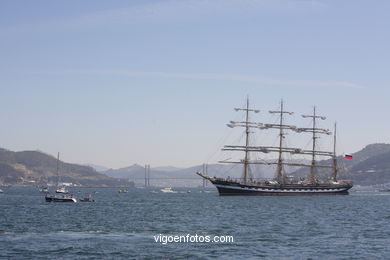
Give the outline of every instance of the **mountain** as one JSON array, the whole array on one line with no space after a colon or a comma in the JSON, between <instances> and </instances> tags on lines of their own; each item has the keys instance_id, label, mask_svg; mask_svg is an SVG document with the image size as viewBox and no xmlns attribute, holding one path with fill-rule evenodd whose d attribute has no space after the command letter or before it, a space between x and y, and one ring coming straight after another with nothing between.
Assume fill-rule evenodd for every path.
<instances>
[{"instance_id":1,"label":"mountain","mask_svg":"<svg viewBox=\"0 0 390 260\"><path fill-rule=\"evenodd\" d=\"M83 165L91 167L97 171L98 172L106 171L110 169L109 168L104 166L94 164L90 163L86 163L88 164L83 164Z\"/></svg>"},{"instance_id":2,"label":"mountain","mask_svg":"<svg viewBox=\"0 0 390 260\"><path fill-rule=\"evenodd\" d=\"M152 169L160 171L165 171L169 172L176 171L183 169L184 168L180 168L172 166L162 166L158 167L155 167Z\"/></svg>"},{"instance_id":3,"label":"mountain","mask_svg":"<svg viewBox=\"0 0 390 260\"><path fill-rule=\"evenodd\" d=\"M57 178L57 159L50 155L37 151L27 151L15 152L0 148L0 184L34 185L51 182L56 184ZM68 163L60 161L59 165L60 171L60 182L64 182L87 186L128 186L132 184L126 181L109 177L96 171L92 167Z\"/></svg>"},{"instance_id":4,"label":"mountain","mask_svg":"<svg viewBox=\"0 0 390 260\"><path fill-rule=\"evenodd\" d=\"M104 174L111 177L116 178L125 178L129 179L133 178L139 178L144 177L145 173L145 168L137 164L134 164L134 165L127 167L116 169L111 169L101 172Z\"/></svg>"},{"instance_id":5,"label":"mountain","mask_svg":"<svg viewBox=\"0 0 390 260\"><path fill-rule=\"evenodd\" d=\"M353 160L346 160L341 156L337 157L338 165L340 169L339 174L340 179L349 179L358 185L370 185L381 184L390 182L390 144L378 143L368 145L361 150L353 154ZM305 177L308 175L310 168L301 168L291 174L295 176ZM317 174L322 178L327 178L331 175L332 169L317 169ZM323 165L332 165L332 159L327 160L319 161L318 164Z\"/></svg>"},{"instance_id":6,"label":"mountain","mask_svg":"<svg viewBox=\"0 0 390 260\"><path fill-rule=\"evenodd\" d=\"M355 182L364 185L372 185L379 184L390 183L390 152L383 152L385 153L375 155L370 157L363 161L359 162L355 164L350 167L350 175Z\"/></svg>"},{"instance_id":7,"label":"mountain","mask_svg":"<svg viewBox=\"0 0 390 260\"><path fill-rule=\"evenodd\" d=\"M361 150L353 154L353 160L347 160L340 156L337 158L340 169L339 174L340 179L352 179L356 185L372 185L377 184L390 183L390 144L377 143L368 145ZM171 166L166 168L157 167L150 169L150 184L153 186L163 186L167 187L174 186L181 186L192 187L202 185L202 179L195 174L198 171L202 171L202 165L192 167L179 169ZM145 168L139 165L135 164L131 166L119 169L112 169L102 172L111 177L128 179L135 182L136 185L143 186L145 182ZM242 165L230 164L211 164L207 166L207 175L225 178L227 177L236 178L240 178L242 174ZM251 165L251 171L253 178L273 178L277 169L274 165ZM287 174L299 177L307 177L310 167L305 167L297 169L293 167L286 167L285 169ZM324 168L318 168L318 176L323 179L329 178L332 170ZM332 165L332 159L318 161L318 165ZM288 160L290 162L310 164L310 160Z\"/></svg>"},{"instance_id":8,"label":"mountain","mask_svg":"<svg viewBox=\"0 0 390 260\"><path fill-rule=\"evenodd\" d=\"M178 168L172 166L173 171L167 171L167 169L160 170L158 166L157 168L151 168L149 176L150 176L150 185L155 186L168 187L175 186L190 187L194 187L199 186L202 182L199 176L195 175L195 171L188 171L188 168L183 170L177 170ZM131 166L118 169L110 169L101 173L111 177L127 179L134 182L138 186L144 186L145 182L145 167L135 164Z\"/></svg>"},{"instance_id":9,"label":"mountain","mask_svg":"<svg viewBox=\"0 0 390 260\"><path fill-rule=\"evenodd\" d=\"M376 143L374 144L370 144L365 147L361 150L355 153L353 153L353 159L351 160L345 160L345 164L347 168L351 168L356 165L367 160L367 159L371 158L390 152L390 144L380 143ZM382 159L386 160L386 157ZM369 161L366 163L370 163Z\"/></svg>"},{"instance_id":10,"label":"mountain","mask_svg":"<svg viewBox=\"0 0 390 260\"><path fill-rule=\"evenodd\" d=\"M195 174L198 171L203 171L203 165L200 165L187 168L164 167L161 171L161 167L151 168L150 171L150 185L154 186L169 187L196 187L202 185L202 178ZM131 166L118 169L112 169L101 172L109 177L128 179L133 182L138 186L145 186L145 170L143 166L136 164ZM226 178L228 177L235 178L241 178L242 172L243 170L242 165L232 164L209 164L207 167L207 172L210 176L214 176ZM254 178L272 178L276 170L276 166L262 165L252 165L251 170ZM302 160L294 161L295 162L302 162ZM169 168L173 170L168 171Z\"/></svg>"},{"instance_id":11,"label":"mountain","mask_svg":"<svg viewBox=\"0 0 390 260\"><path fill-rule=\"evenodd\" d=\"M56 179L57 158L38 151L30 151L14 152L0 148L0 185L5 184L32 185L50 182L55 183ZM356 185L370 185L390 183L390 144L377 143L368 145L361 150L353 154L353 160L347 160L338 156L338 165L342 168L339 172L340 179L352 179ZM145 170L143 166L137 164L119 169L109 169L100 173L89 166L67 163L60 161L60 181L88 186L129 186L135 183L138 186L143 186L145 182ZM203 165L186 168L177 168L173 166L150 168L150 185L165 187L194 187L202 185L202 179L194 173L202 171ZM239 178L242 174L242 165L230 164L211 164L206 167L209 176ZM254 178L272 178L275 173L275 166L259 165L251 165L251 172ZM292 168L285 168L288 174L303 177L307 176L310 169L306 167L292 172ZM331 170L318 169L318 175L323 178L330 178ZM333 162L329 159L317 162L329 165Z\"/></svg>"}]
</instances>

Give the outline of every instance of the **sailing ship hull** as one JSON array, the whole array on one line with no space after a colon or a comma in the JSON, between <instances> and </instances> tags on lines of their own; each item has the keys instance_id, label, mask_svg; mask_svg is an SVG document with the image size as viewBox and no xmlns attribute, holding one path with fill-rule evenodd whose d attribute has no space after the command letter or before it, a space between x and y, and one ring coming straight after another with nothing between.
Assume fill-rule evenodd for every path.
<instances>
[{"instance_id":1,"label":"sailing ship hull","mask_svg":"<svg viewBox=\"0 0 390 260\"><path fill-rule=\"evenodd\" d=\"M234 182L213 180L212 182L217 188L220 196L290 196L333 195L347 195L349 194L348 190L353 186L350 184L319 184L315 185L293 184L269 185L246 185Z\"/></svg>"}]
</instances>

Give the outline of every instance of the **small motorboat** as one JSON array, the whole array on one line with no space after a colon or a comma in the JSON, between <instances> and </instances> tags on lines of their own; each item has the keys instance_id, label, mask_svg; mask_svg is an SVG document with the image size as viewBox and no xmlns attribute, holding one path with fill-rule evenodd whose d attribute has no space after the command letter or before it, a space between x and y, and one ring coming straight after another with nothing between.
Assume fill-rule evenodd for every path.
<instances>
[{"instance_id":1,"label":"small motorboat","mask_svg":"<svg viewBox=\"0 0 390 260\"><path fill-rule=\"evenodd\" d=\"M128 190L123 189L125 190L120 189L119 191L118 189L118 193L128 193Z\"/></svg>"},{"instance_id":2,"label":"small motorboat","mask_svg":"<svg viewBox=\"0 0 390 260\"><path fill-rule=\"evenodd\" d=\"M85 198L80 199L80 202L94 202L96 201L92 198L92 194L88 194Z\"/></svg>"},{"instance_id":3,"label":"small motorboat","mask_svg":"<svg viewBox=\"0 0 390 260\"><path fill-rule=\"evenodd\" d=\"M77 199L72 195L56 195L46 194L45 197L46 202L77 202Z\"/></svg>"},{"instance_id":4,"label":"small motorboat","mask_svg":"<svg viewBox=\"0 0 390 260\"><path fill-rule=\"evenodd\" d=\"M40 187L39 190L40 192L45 193L49 192L49 191L48 187Z\"/></svg>"},{"instance_id":5,"label":"small motorboat","mask_svg":"<svg viewBox=\"0 0 390 260\"><path fill-rule=\"evenodd\" d=\"M56 193L67 194L69 194L69 191L65 188L67 187L63 186L59 188L56 190Z\"/></svg>"},{"instance_id":6,"label":"small motorboat","mask_svg":"<svg viewBox=\"0 0 390 260\"><path fill-rule=\"evenodd\" d=\"M165 193L177 193L171 189L173 188L167 187L169 188L164 188L160 190L160 192Z\"/></svg>"}]
</instances>

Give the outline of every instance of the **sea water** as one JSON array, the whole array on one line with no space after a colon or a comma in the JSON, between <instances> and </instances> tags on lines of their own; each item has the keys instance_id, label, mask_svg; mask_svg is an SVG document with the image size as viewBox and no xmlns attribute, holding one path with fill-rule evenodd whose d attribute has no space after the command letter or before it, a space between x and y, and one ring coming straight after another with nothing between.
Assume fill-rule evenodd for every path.
<instances>
[{"instance_id":1,"label":"sea water","mask_svg":"<svg viewBox=\"0 0 390 260\"><path fill-rule=\"evenodd\" d=\"M382 192L352 192L347 196L242 197L220 197L214 188L206 188L206 193L200 188L186 189L182 188L172 189L178 193L160 193L158 188L130 188L128 193L117 193L118 189L110 188L73 188L72 192L80 199L89 193L96 191L94 203L53 203L45 202L43 194L33 187L6 187L0 197L0 258L23 259L209 259L217 258L224 259L390 259L390 193ZM232 239L225 243L192 241L162 242L161 238L175 238L227 236Z\"/></svg>"}]
</instances>

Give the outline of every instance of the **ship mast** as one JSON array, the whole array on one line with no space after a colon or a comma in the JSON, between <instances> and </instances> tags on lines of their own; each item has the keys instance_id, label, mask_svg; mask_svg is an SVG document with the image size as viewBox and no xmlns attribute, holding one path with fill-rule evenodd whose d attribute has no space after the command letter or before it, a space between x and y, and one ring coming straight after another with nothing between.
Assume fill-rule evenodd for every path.
<instances>
[{"instance_id":1,"label":"ship mast","mask_svg":"<svg viewBox=\"0 0 390 260\"><path fill-rule=\"evenodd\" d=\"M233 122L232 120L228 126L232 128L237 126L246 127L246 142L245 146L229 145L225 145L222 150L227 151L245 151L245 159L240 162L234 161L220 161L220 163L240 163L244 164L244 183L248 183L249 164L261 164L270 165L277 164L277 174L276 178L279 183L284 183L283 168L284 163L282 154L287 152L288 153L293 153L297 150L283 147L283 140L285 136L284 130L296 130L296 126L288 125L284 125L284 114L292 115L293 112L284 111L284 104L282 99L281 102L280 111L269 111L269 113L275 113L280 114L279 124L266 124L251 122L249 120L249 112L253 111L258 114L259 110L249 109L249 102L247 99L247 106L245 109L239 108L235 108L236 112L241 110L246 112L246 121L242 122ZM279 147L267 147L249 146L250 128L269 129L279 129ZM251 161L249 157L249 152L261 152L265 153L272 152L278 152L279 154L277 163L262 162L256 161Z\"/></svg>"},{"instance_id":2,"label":"ship mast","mask_svg":"<svg viewBox=\"0 0 390 260\"><path fill-rule=\"evenodd\" d=\"M282 126L283 124L283 100L281 100L281 106L280 121L280 125L279 144L279 154L277 170L277 180L280 182L284 179L283 176L282 153L283 137L284 139Z\"/></svg>"},{"instance_id":3,"label":"ship mast","mask_svg":"<svg viewBox=\"0 0 390 260\"><path fill-rule=\"evenodd\" d=\"M57 181L56 185L58 188L59 184L59 153L58 151L57 160L57 167L56 169Z\"/></svg>"},{"instance_id":4,"label":"ship mast","mask_svg":"<svg viewBox=\"0 0 390 260\"><path fill-rule=\"evenodd\" d=\"M312 161L310 169L310 180L313 184L315 182L316 168L315 150L316 140L316 130L315 132L316 124L316 108L314 105L313 112L313 132L312 130L313 135L312 139Z\"/></svg>"},{"instance_id":5,"label":"ship mast","mask_svg":"<svg viewBox=\"0 0 390 260\"><path fill-rule=\"evenodd\" d=\"M219 163L223 163L244 164L243 179L245 184L248 182L249 170L249 164L272 165L277 165L276 180L279 184L283 184L285 181L283 167L285 165L297 167L310 167L310 173L309 178L312 183L316 183L316 168L331 168L336 169L333 173L333 179L335 180L337 176L337 167L335 166L336 162L334 160L334 165L318 165L316 161L316 156L329 156L333 158L336 156L335 147L333 152L323 151L318 151L316 145L316 141L319 137L318 134L333 134L327 129L318 128L316 122L317 118L325 121L326 117L317 115L315 106L312 115L301 115L305 118L312 118L313 122L312 126L308 128L298 128L293 125L289 125L285 124L285 114L292 115L294 112L284 111L284 102L281 100L279 111L269 111L269 113L276 114L280 114L279 123L274 124L249 122L249 112L254 112L258 114L259 110L249 109L249 100L247 100L246 108L235 108L236 111L246 111L246 119L242 122L238 122L230 121L229 127L244 127L246 130L246 140L245 145L225 145L222 151L241 151L245 152L245 159L238 161L228 161L230 160L219 161ZM253 146L249 145L250 135L250 128L269 129L279 129L279 146ZM298 133L307 132L312 133L312 150L307 150L290 147L284 147L284 138L287 130L294 131ZM311 164L299 163L294 163L284 162L283 157L283 153L288 153L292 155L302 154L303 155L310 155L312 158ZM252 152L268 153L273 152L278 153L278 160L275 162L262 161L256 160L250 160L249 155ZM334 137L334 142L336 142L336 137Z\"/></svg>"},{"instance_id":6,"label":"ship mast","mask_svg":"<svg viewBox=\"0 0 390 260\"><path fill-rule=\"evenodd\" d=\"M249 120L249 99L247 96L246 109L246 118L245 122L246 134L246 139L245 146L248 147L249 145L249 137L250 133ZM243 171L243 175L244 183L246 184L248 180L248 174L249 166L248 168L249 154L248 149L246 149L245 152L244 167Z\"/></svg>"},{"instance_id":7,"label":"ship mast","mask_svg":"<svg viewBox=\"0 0 390 260\"><path fill-rule=\"evenodd\" d=\"M333 159L333 169L332 180L335 182L337 182L337 176L338 172L337 167L337 163L336 146L336 132L337 124L335 121L334 128L334 142Z\"/></svg>"},{"instance_id":8,"label":"ship mast","mask_svg":"<svg viewBox=\"0 0 390 260\"><path fill-rule=\"evenodd\" d=\"M282 155L283 151L283 139L285 138L283 129L288 128L290 129L295 127L291 126L283 125L283 119L284 114L288 114L292 116L293 112L284 111L283 103L283 99L282 98L280 107L280 111L269 111L269 113L278 113L280 114L280 118L279 125L273 125L272 128L278 128L279 130L279 149L278 153L279 153L278 157L277 170L277 174L276 178L279 183L284 183L283 168L283 159Z\"/></svg>"},{"instance_id":9,"label":"ship mast","mask_svg":"<svg viewBox=\"0 0 390 260\"><path fill-rule=\"evenodd\" d=\"M244 127L245 129L245 137L246 135L244 149L241 150L245 152L245 156L243 160L239 162L232 162L235 163L239 163L244 164L243 171L243 180L244 184L248 184L249 174L249 170L250 152L252 152L248 149L250 142L250 133L251 133L250 129L253 128L258 128L262 126L262 124L253 122L249 122L250 118L249 112L259 113L261 111L254 109L250 109L249 104L249 98L247 97L246 103L246 107L244 108L234 108L235 111L244 111L245 113L245 121L238 122L232 121L231 120L229 124L227 124L227 126L232 128L237 127ZM239 148L243 146L241 146L232 146L232 148ZM222 163L229 163L231 162L222 161Z\"/></svg>"},{"instance_id":10,"label":"ship mast","mask_svg":"<svg viewBox=\"0 0 390 260\"><path fill-rule=\"evenodd\" d=\"M302 115L303 118L312 118L313 122L311 128L299 128L298 131L301 132L311 132L312 134L312 149L311 153L312 157L312 162L311 162L309 179L312 183L316 183L316 168L317 170L316 154L318 154L316 150L316 140L320 137L316 135L319 134L331 134L328 129L317 128L316 124L316 120L318 119L325 120L326 118L327 117L317 115L316 112L316 107L314 106L312 115Z\"/></svg>"}]
</instances>

